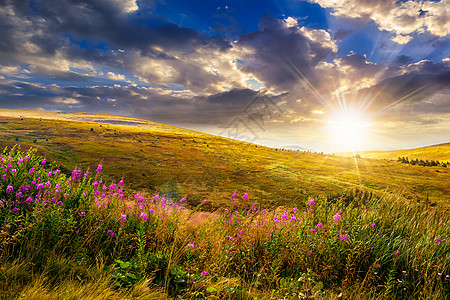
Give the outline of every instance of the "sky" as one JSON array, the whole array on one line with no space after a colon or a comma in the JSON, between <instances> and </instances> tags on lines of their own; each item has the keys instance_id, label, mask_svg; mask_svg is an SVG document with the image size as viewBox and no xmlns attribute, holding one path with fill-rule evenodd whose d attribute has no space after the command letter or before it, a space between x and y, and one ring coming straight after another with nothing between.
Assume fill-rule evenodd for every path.
<instances>
[{"instance_id":1,"label":"sky","mask_svg":"<svg viewBox=\"0 0 450 300\"><path fill-rule=\"evenodd\" d=\"M312 0L186 1L164 0L0 0L0 108L86 112L131 116L278 148L305 149L320 152L405 149L450 141L450 0Z\"/></svg>"}]
</instances>

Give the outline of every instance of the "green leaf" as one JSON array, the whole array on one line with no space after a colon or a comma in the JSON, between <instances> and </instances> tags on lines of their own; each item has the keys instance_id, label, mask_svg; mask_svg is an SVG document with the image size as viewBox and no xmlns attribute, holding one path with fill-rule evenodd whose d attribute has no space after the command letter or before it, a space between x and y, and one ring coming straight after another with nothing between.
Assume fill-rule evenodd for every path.
<instances>
[{"instance_id":1,"label":"green leaf","mask_svg":"<svg viewBox=\"0 0 450 300\"><path fill-rule=\"evenodd\" d=\"M316 291L320 291L324 286L323 282L318 282L317 284L316 282L315 289Z\"/></svg>"},{"instance_id":2,"label":"green leaf","mask_svg":"<svg viewBox=\"0 0 450 300\"><path fill-rule=\"evenodd\" d=\"M129 262L122 262L121 261L120 266L122 269L126 269L130 267L131 265L131 263Z\"/></svg>"},{"instance_id":3,"label":"green leaf","mask_svg":"<svg viewBox=\"0 0 450 300\"><path fill-rule=\"evenodd\" d=\"M213 287L209 287L205 290L209 293L213 293L217 291L217 289Z\"/></svg>"}]
</instances>

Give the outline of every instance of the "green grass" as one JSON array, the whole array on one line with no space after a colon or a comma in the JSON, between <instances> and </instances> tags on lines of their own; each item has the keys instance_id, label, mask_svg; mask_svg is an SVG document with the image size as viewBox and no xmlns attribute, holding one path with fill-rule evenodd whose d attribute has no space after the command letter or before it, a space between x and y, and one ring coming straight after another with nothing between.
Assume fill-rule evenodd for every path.
<instances>
[{"instance_id":1,"label":"green grass","mask_svg":"<svg viewBox=\"0 0 450 300\"><path fill-rule=\"evenodd\" d=\"M76 166L89 167L102 161L106 168L105 177L111 179L123 178L129 183L127 192L158 193L185 196L195 204L208 200L208 209L221 207L236 189L250 193L255 201L274 206L283 205L296 205L304 202L310 195L324 197L331 194L345 194L357 189L373 192L378 195L391 194L414 201L428 202L432 205L448 207L450 198L450 168L412 166L384 159L363 159L275 149L182 129L142 120L115 116L84 114L63 114L43 112L42 117L62 118L66 120L4 117L0 119L0 147L19 145L24 149L35 146L39 153L58 163L63 171L67 172ZM124 122L133 126L127 126L74 121L73 120ZM40 112L13 111L17 115L27 113L37 117ZM1 114L6 115L13 112L6 110ZM450 152L448 147L443 150Z\"/></svg>"},{"instance_id":2,"label":"green grass","mask_svg":"<svg viewBox=\"0 0 450 300\"><path fill-rule=\"evenodd\" d=\"M0 299L180 299L338 299L340 294L344 299L448 299L450 292L450 260L449 249L450 219L448 213L440 206L431 207L392 195L377 196L369 192L357 191L344 195L315 198L314 203L304 201L294 206L287 205L271 209L269 204L255 202L251 193L246 200L240 187L235 197L226 196L221 208L208 213L200 211L209 203L196 204L190 199L135 196L127 197L122 195L123 183L100 182L103 173L92 167L87 176L84 169L68 177L56 171L57 164L43 163L43 158L30 151L26 155L15 149L2 153L0 165L4 175L0 181ZM189 203L191 210L182 207Z\"/></svg>"}]
</instances>

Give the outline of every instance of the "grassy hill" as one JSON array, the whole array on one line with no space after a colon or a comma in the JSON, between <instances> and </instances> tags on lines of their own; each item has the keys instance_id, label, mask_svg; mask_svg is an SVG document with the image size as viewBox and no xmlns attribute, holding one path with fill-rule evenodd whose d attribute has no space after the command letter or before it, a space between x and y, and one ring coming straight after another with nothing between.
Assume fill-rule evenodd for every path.
<instances>
[{"instance_id":1,"label":"grassy hill","mask_svg":"<svg viewBox=\"0 0 450 300\"><path fill-rule=\"evenodd\" d=\"M387 160L345 157L276 149L261 146L133 118L97 114L0 110L0 147L19 145L24 149L31 147L37 148L39 153L60 164L62 170L68 172L77 166L94 168L101 160L106 169L105 176L114 179L124 178L131 192L152 193L156 191L168 198L186 197L191 205L196 205L207 199L208 206L218 207L224 204L234 191L249 193L251 200L269 205L297 205L310 196L324 197L343 193L347 194L357 189L378 194L386 192L416 201L424 201L428 195L430 202L444 206L450 204L450 168L411 166ZM450 154L450 147L441 147L439 151L446 151Z\"/></svg>"},{"instance_id":2,"label":"grassy hill","mask_svg":"<svg viewBox=\"0 0 450 300\"><path fill-rule=\"evenodd\" d=\"M357 153L362 157L366 158L385 159L396 160L400 157L408 157L409 159L436 160L444 162L450 161L450 143L442 143L444 144L432 145L430 146L411 149L400 150L390 151L362 151ZM350 157L354 155L353 153L339 153L339 155Z\"/></svg>"},{"instance_id":3,"label":"grassy hill","mask_svg":"<svg viewBox=\"0 0 450 300\"><path fill-rule=\"evenodd\" d=\"M150 299L253 299L447 299L450 294L449 217L449 169L441 166L424 167L383 159L367 159L278 150L141 120L104 115L48 113L44 114L2 111L0 119L0 146L34 148L45 158L32 151L23 153L14 148L0 154L0 291L0 299L52 300L57 299ZM428 193L431 203L421 201ZM309 194L321 196L308 199ZM54 119L30 117L46 116Z\"/></svg>"}]
</instances>

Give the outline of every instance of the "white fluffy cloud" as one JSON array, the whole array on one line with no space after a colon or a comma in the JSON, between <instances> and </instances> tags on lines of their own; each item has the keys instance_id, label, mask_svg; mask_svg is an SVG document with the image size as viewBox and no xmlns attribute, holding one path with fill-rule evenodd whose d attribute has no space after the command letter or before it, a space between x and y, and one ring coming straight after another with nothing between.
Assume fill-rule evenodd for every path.
<instances>
[{"instance_id":1,"label":"white fluffy cloud","mask_svg":"<svg viewBox=\"0 0 450 300\"><path fill-rule=\"evenodd\" d=\"M372 20L379 26L380 30L390 31L396 35L392 40L403 45L410 40L409 34L427 32L440 37L448 35L450 28L450 0L442 0L438 2L432 1L415 1L411 0L407 1L385 0L308 0L311 2L317 3L325 8L330 8L333 14L339 17L348 18L355 18L368 20Z\"/></svg>"}]
</instances>

